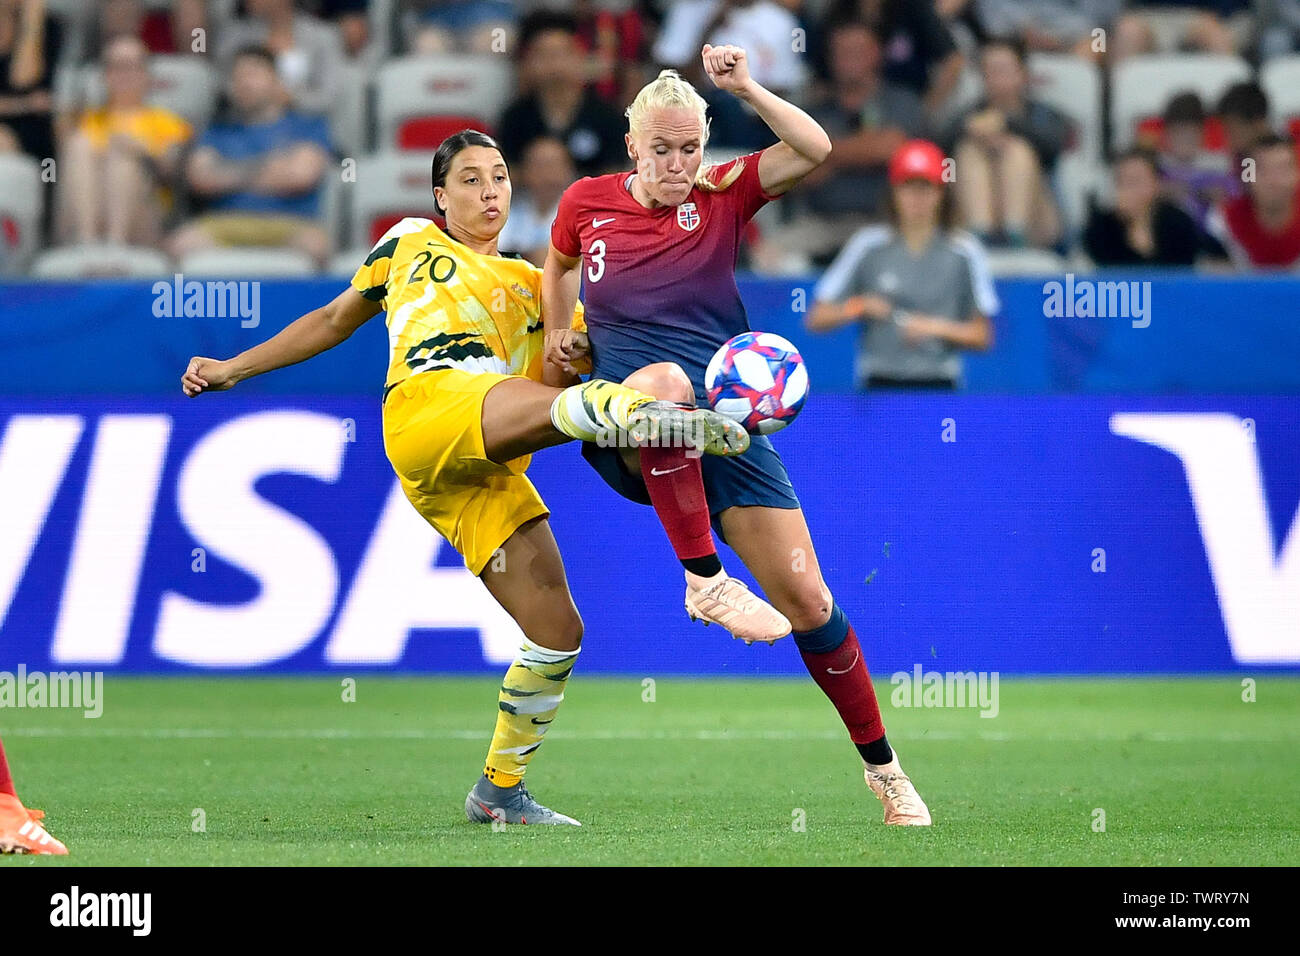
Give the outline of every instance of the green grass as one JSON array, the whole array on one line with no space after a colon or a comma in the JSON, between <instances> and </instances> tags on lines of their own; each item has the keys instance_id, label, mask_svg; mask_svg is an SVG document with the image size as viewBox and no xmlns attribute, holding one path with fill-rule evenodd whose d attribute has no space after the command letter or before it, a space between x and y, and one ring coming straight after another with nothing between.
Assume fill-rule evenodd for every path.
<instances>
[{"instance_id":1,"label":"green grass","mask_svg":"<svg viewBox=\"0 0 1300 956\"><path fill-rule=\"evenodd\" d=\"M643 702L640 679L575 678L554 730L530 770L530 787L543 802L583 820L584 828L517 827L499 832L464 820L462 800L479 771L495 713L495 679L358 677L357 703L343 703L338 679L132 679L108 676L101 719L55 710L0 710L0 728L24 801L47 810L49 828L73 850L67 863L99 865L418 864L668 864L1293 865L1300 861L1300 761L1300 679L1261 676L1255 703L1242 703L1240 677L1162 680L1002 680L998 717L980 718L976 710L892 708L887 684L879 685L891 739L935 817L932 829L886 828L832 708L809 681L658 679L653 703ZM10 857L1 866L60 865L60 860ZM192 833L192 811L206 814L206 833ZM1095 808L1106 811L1105 833L1092 829ZM799 810L807 821L803 833L792 825Z\"/></svg>"}]
</instances>

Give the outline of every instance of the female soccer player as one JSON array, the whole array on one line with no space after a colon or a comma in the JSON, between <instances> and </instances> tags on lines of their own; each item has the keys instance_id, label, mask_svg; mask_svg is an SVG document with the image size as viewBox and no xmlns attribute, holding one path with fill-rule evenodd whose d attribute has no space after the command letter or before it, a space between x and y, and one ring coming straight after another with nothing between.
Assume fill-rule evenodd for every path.
<instances>
[{"instance_id":1,"label":"female soccer player","mask_svg":"<svg viewBox=\"0 0 1300 956\"><path fill-rule=\"evenodd\" d=\"M2 742L0 740L0 854L67 855L67 847L47 832L40 823L44 816L43 811L26 808L18 798Z\"/></svg>"},{"instance_id":2,"label":"female soccer player","mask_svg":"<svg viewBox=\"0 0 1300 956\"><path fill-rule=\"evenodd\" d=\"M753 81L740 47L703 46L704 69L716 85L750 104L781 142L717 168L701 164L708 131L705 102L692 86L668 69L639 92L629 109L626 145L636 171L579 180L561 198L543 279L543 316L547 329L547 368L564 375L589 347L596 375L680 403L704 400L704 368L718 347L749 327L734 276L738 241L744 225L763 204L787 191L828 157L831 145L825 131L805 113ZM792 623L794 640L811 675L837 708L864 762L866 782L883 803L886 824L929 825L930 814L891 750L857 636L823 581L803 514L781 460L767 439L756 436L745 455L701 461L673 448L612 449L584 445L583 456L617 492L638 502L653 503L686 570L688 610L699 578L717 567L709 520L672 504L705 499L715 527L734 549L775 606ZM586 335L570 329L580 278L585 279Z\"/></svg>"},{"instance_id":3,"label":"female soccer player","mask_svg":"<svg viewBox=\"0 0 1300 956\"><path fill-rule=\"evenodd\" d=\"M521 627L525 640L501 687L497 724L483 774L466 799L466 813L474 822L577 824L534 801L522 784L524 771L558 709L579 648L583 627L569 592L561 557L546 518L549 512L525 473L532 452L573 439L596 442L621 435L678 437L697 454L737 454L748 445L748 434L725 417L659 401L632 388L597 379L560 389L542 384L541 270L520 258L500 257L496 242L509 213L511 190L507 167L494 140L480 132L463 131L442 142L433 159L433 192L439 212L445 212L446 231L427 219L404 218L378 241L346 290L330 303L303 315L269 340L227 360L193 357L181 381L186 396L227 389L246 378L308 359L340 343L378 312L386 310L391 352L383 410L384 446L406 495L422 516L463 555L467 566ZM744 588L730 588L714 619L725 625L757 599Z\"/></svg>"},{"instance_id":4,"label":"female soccer player","mask_svg":"<svg viewBox=\"0 0 1300 956\"><path fill-rule=\"evenodd\" d=\"M905 142L890 159L890 224L865 227L853 235L817 284L807 322L809 330L822 331L859 321L863 325L857 367L859 386L868 389L958 389L963 381L962 349L988 349L993 338L990 317L1000 309L983 247L972 235L954 230L955 203L943 180L944 156L937 146L923 139Z\"/></svg>"}]
</instances>

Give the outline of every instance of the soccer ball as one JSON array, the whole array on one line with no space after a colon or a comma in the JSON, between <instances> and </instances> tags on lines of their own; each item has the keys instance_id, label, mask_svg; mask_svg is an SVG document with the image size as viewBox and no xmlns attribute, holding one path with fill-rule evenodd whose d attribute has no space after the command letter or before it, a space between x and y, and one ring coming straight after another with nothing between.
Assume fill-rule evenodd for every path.
<instances>
[{"instance_id":1,"label":"soccer ball","mask_svg":"<svg viewBox=\"0 0 1300 956\"><path fill-rule=\"evenodd\" d=\"M705 384L710 403L716 411L742 424L750 433L769 435L787 426L800 411L808 395L809 383L807 371L801 355L790 341L773 333L751 331L736 336L720 347L706 367Z\"/></svg>"}]
</instances>

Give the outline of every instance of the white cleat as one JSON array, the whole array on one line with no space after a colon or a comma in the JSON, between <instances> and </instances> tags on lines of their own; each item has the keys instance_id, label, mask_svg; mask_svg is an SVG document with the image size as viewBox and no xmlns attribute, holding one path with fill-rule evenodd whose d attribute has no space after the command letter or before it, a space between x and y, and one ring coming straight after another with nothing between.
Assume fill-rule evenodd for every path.
<instances>
[{"instance_id":1,"label":"white cleat","mask_svg":"<svg viewBox=\"0 0 1300 956\"><path fill-rule=\"evenodd\" d=\"M930 826L932 821L929 811L910 780L902 771L896 755L889 764L883 765L866 764L864 774L867 785L884 805L884 824L889 825L916 826Z\"/></svg>"},{"instance_id":2,"label":"white cleat","mask_svg":"<svg viewBox=\"0 0 1300 956\"><path fill-rule=\"evenodd\" d=\"M691 619L720 625L747 644L752 644L756 641L771 644L792 632L789 620L768 603L757 596L740 580L727 576L724 570L710 579L686 571L685 609Z\"/></svg>"}]
</instances>

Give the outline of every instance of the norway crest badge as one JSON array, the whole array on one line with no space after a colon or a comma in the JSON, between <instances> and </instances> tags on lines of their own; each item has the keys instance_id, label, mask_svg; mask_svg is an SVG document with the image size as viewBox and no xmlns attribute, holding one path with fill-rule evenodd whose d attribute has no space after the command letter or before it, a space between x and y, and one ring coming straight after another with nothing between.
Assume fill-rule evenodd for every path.
<instances>
[{"instance_id":1,"label":"norway crest badge","mask_svg":"<svg viewBox=\"0 0 1300 956\"><path fill-rule=\"evenodd\" d=\"M677 222L680 227L687 231L693 231L699 225L701 218L697 210L695 203L687 202L677 206Z\"/></svg>"}]
</instances>

